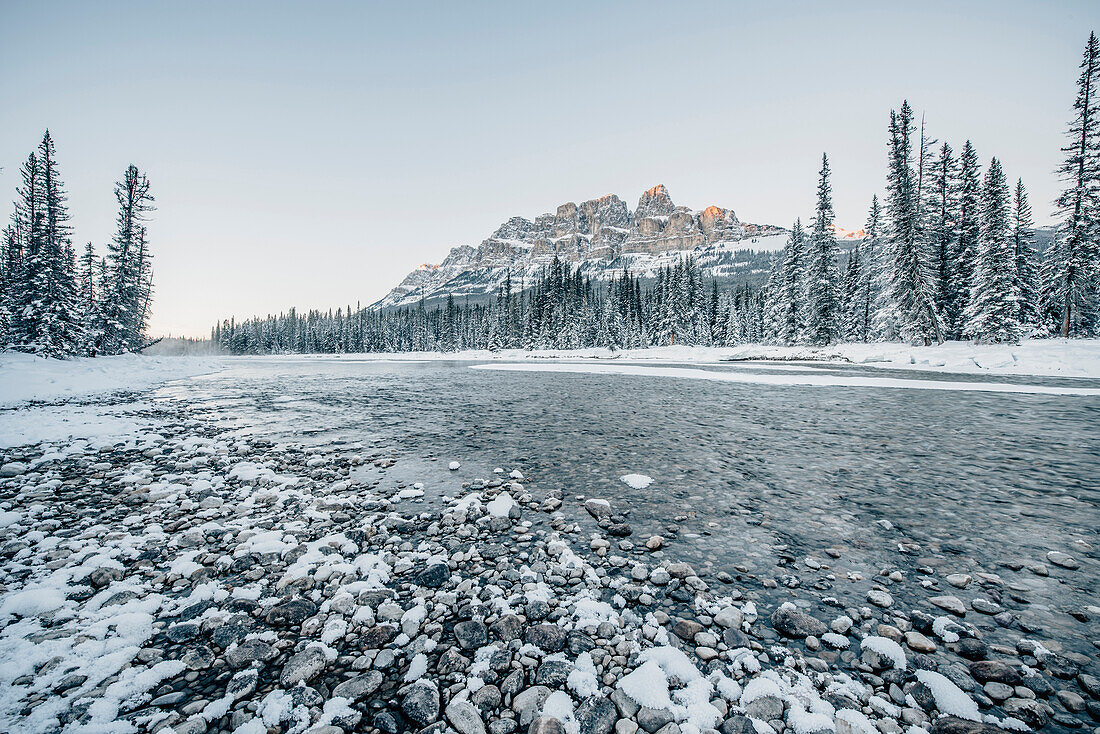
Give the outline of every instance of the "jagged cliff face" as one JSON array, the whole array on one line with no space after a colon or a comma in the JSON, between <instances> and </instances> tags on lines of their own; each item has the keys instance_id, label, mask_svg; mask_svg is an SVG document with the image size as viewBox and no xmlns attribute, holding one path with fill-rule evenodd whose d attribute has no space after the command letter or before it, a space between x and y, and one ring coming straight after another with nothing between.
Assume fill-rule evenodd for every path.
<instances>
[{"instance_id":1,"label":"jagged cliff face","mask_svg":"<svg viewBox=\"0 0 1100 734\"><path fill-rule=\"evenodd\" d=\"M439 266L423 265L413 271L375 306L384 307L407 305L424 298L477 295L493 292L509 273L517 283L532 276L555 256L566 262L579 263L583 271L600 280L626 268L643 275L687 252L695 252L702 262L729 263L731 257L723 257L723 251L778 249L786 232L777 226L743 224L732 210L711 205L700 212L674 205L665 186L659 184L643 193L633 213L619 196L609 195L579 204L567 203L532 220L512 216L476 248L466 245L456 247Z\"/></svg>"}]
</instances>

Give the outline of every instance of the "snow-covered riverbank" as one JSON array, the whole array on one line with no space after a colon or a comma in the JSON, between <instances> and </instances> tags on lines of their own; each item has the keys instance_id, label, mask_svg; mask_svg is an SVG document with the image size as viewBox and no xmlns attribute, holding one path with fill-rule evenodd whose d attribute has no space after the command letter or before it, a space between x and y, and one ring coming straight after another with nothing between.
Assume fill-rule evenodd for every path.
<instances>
[{"instance_id":1,"label":"snow-covered riverbank","mask_svg":"<svg viewBox=\"0 0 1100 734\"><path fill-rule=\"evenodd\" d=\"M1017 345L982 345L965 342L953 342L927 347L896 343L844 344L827 347L784 347L756 344L725 348L672 346L624 350L591 349L530 351L524 350L382 353L331 355L285 355L285 358L306 359L393 360L406 361L467 360L519 361L526 360L613 360L676 363L709 363L727 361L800 361L863 365L873 367L947 373L1100 378L1100 339L1082 340L1047 339L1043 340L1027 340Z\"/></svg>"},{"instance_id":2,"label":"snow-covered riverbank","mask_svg":"<svg viewBox=\"0 0 1100 734\"><path fill-rule=\"evenodd\" d=\"M1018 345L978 345L959 341L928 347L899 344L845 344L822 348L749 345L726 348L692 347L663 347L615 351L599 349L527 351L523 350L349 354L335 355L292 355L264 356L260 359L437 361L444 360L503 361L577 360L699 364L729 361L799 361L846 364L945 373L1100 378L1100 340L1027 340ZM52 402L124 391L139 391L168 381L216 371L229 360L248 359L252 357L152 357L133 355L95 359L45 360L21 353L0 352L0 409L32 401Z\"/></svg>"},{"instance_id":3,"label":"snow-covered riverbank","mask_svg":"<svg viewBox=\"0 0 1100 734\"><path fill-rule=\"evenodd\" d=\"M185 409L151 413L156 430L136 430L111 447L62 442L0 454L0 727L11 731L228 733L453 731L459 734L769 734L939 734L1081 726L1100 696L1089 657L1067 651L1012 611L1028 601L1028 576L1056 576L1073 585L1093 560L1087 543L976 577L946 565L910 568L921 549L899 544L897 567L883 568L864 593L843 538L804 559L778 557L771 573L709 573L676 559L678 527L633 540L627 512L603 500L573 496L512 466L482 480L455 482L442 503L428 503L419 486L386 479L393 459L356 446L309 449L222 437L224 428L193 419ZM1002 627L1017 639L1012 647L987 641ZM588 535L577 522L584 514L598 519L600 532Z\"/></svg>"},{"instance_id":4,"label":"snow-covered riverbank","mask_svg":"<svg viewBox=\"0 0 1100 734\"><path fill-rule=\"evenodd\" d=\"M15 352L0 352L0 408L14 406L31 401L53 402L125 391L140 391L167 381L211 372L219 368L217 359L190 357L151 357L139 355L94 358L46 359Z\"/></svg>"}]
</instances>

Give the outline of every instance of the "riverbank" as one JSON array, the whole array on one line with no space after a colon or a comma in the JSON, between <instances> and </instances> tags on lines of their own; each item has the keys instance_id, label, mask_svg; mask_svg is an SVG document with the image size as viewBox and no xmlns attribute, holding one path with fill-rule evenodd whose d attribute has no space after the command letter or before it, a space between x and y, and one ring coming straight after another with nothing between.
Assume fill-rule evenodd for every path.
<instances>
[{"instance_id":1,"label":"riverbank","mask_svg":"<svg viewBox=\"0 0 1100 734\"><path fill-rule=\"evenodd\" d=\"M759 550L772 564L730 562L730 571L697 570L677 556L685 516L670 516L660 531L636 537L627 508L542 483L526 465L436 489L443 498L432 502L418 483L392 479L396 458L358 444L304 448L233 436L181 406L148 405L137 425L103 441L64 441L0 450L0 729L93 732L231 732L456 731L460 734L673 734L774 732L943 732L1095 726L1100 719L1096 658L1070 649L1029 615L1033 579L1079 586L1097 551L1083 540L1035 559L987 559L981 573L953 567L950 557L892 539L897 562L868 578L847 563L853 539L839 537L807 556L793 557L781 545ZM1084 639L1094 640L1099 607L1068 608ZM646 477L627 475L623 482L639 487Z\"/></svg>"}]
</instances>

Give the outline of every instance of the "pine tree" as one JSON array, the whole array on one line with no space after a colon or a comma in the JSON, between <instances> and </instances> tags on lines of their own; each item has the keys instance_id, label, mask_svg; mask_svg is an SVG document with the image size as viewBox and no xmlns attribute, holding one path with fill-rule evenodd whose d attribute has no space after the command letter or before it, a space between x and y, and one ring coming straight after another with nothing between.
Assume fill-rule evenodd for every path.
<instances>
[{"instance_id":1,"label":"pine tree","mask_svg":"<svg viewBox=\"0 0 1100 734\"><path fill-rule=\"evenodd\" d=\"M855 341L859 339L859 327L861 310L860 297L860 289L863 266L861 260L861 243L857 241L850 253L845 267L842 286L841 335L845 341Z\"/></svg>"},{"instance_id":2,"label":"pine tree","mask_svg":"<svg viewBox=\"0 0 1100 734\"><path fill-rule=\"evenodd\" d=\"M1019 295L1016 285L1016 265L1011 223L1011 204L1008 184L999 161L993 157L987 171L982 189L979 246L972 286L965 317L964 333L984 342L1016 342L1021 332L1019 317Z\"/></svg>"},{"instance_id":3,"label":"pine tree","mask_svg":"<svg viewBox=\"0 0 1100 734\"><path fill-rule=\"evenodd\" d=\"M806 270L807 315L806 322L806 338L811 344L826 345L838 341L840 328L839 319L840 306L839 289L839 275L837 261L837 246L834 228L834 213L831 196L830 172L827 156L823 153L817 193L817 203L813 228L810 238L810 255Z\"/></svg>"},{"instance_id":4,"label":"pine tree","mask_svg":"<svg viewBox=\"0 0 1100 734\"><path fill-rule=\"evenodd\" d=\"M949 283L945 299L947 306L946 321L949 330L954 337L962 336L966 310L971 292L977 255L980 232L980 215L981 177L978 156L970 141L966 140L959 164L958 220L958 231L954 249L951 253L948 271Z\"/></svg>"},{"instance_id":5,"label":"pine tree","mask_svg":"<svg viewBox=\"0 0 1100 734\"><path fill-rule=\"evenodd\" d=\"M796 219L790 235L784 248L781 269L782 274L778 297L780 306L779 319L779 339L781 343L789 345L800 343L804 334L803 252L806 245L804 231L800 219Z\"/></svg>"},{"instance_id":6,"label":"pine tree","mask_svg":"<svg viewBox=\"0 0 1100 734\"><path fill-rule=\"evenodd\" d=\"M77 291L75 279L75 255L72 248L67 199L59 173L54 143L47 129L39 148L39 157L41 161L44 228L45 299L42 319L39 326L41 351L51 356L75 355L81 348L82 332L77 300Z\"/></svg>"},{"instance_id":7,"label":"pine tree","mask_svg":"<svg viewBox=\"0 0 1100 734\"><path fill-rule=\"evenodd\" d=\"M0 349L13 345L13 324L23 282L22 246L16 234L16 229L12 224L4 228L2 236L2 251L0 259Z\"/></svg>"},{"instance_id":8,"label":"pine tree","mask_svg":"<svg viewBox=\"0 0 1100 734\"><path fill-rule=\"evenodd\" d=\"M40 161L36 153L31 152L20 169L21 185L17 190L12 223L15 239L14 251L19 251L19 270L13 277L14 287L11 296L9 340L14 348L25 351L34 351L45 297L44 215L42 209L42 182Z\"/></svg>"},{"instance_id":9,"label":"pine tree","mask_svg":"<svg viewBox=\"0 0 1100 734\"><path fill-rule=\"evenodd\" d=\"M1066 185L1055 204L1063 218L1054 243L1048 248L1043 269L1043 299L1047 310L1056 316L1055 326L1062 337L1091 335L1098 329L1097 294L1100 265L1100 113L1100 44L1095 33L1091 33L1079 68L1078 93L1073 106L1074 114L1067 131L1068 145L1061 150L1067 155L1059 171Z\"/></svg>"},{"instance_id":10,"label":"pine tree","mask_svg":"<svg viewBox=\"0 0 1100 734\"><path fill-rule=\"evenodd\" d=\"M882 218L881 208L877 195L874 195L864 228L865 236L861 253L860 282L854 315L854 339L861 342L869 342L874 332L874 312L880 300L881 285L887 280L884 273L887 263L884 257L881 238Z\"/></svg>"},{"instance_id":11,"label":"pine tree","mask_svg":"<svg viewBox=\"0 0 1100 734\"><path fill-rule=\"evenodd\" d=\"M943 315L946 325L949 321L952 293L952 258L955 253L958 234L957 218L959 165L949 144L945 142L941 146L937 157L932 166L928 214L927 237L935 260L939 284L937 307Z\"/></svg>"},{"instance_id":12,"label":"pine tree","mask_svg":"<svg viewBox=\"0 0 1100 734\"><path fill-rule=\"evenodd\" d=\"M887 203L887 254L890 271L885 306L877 316L887 337L929 343L942 341L942 323L935 304L937 290L934 265L919 225L918 175L913 168L912 134L914 130L910 106L905 101L899 113L891 111Z\"/></svg>"},{"instance_id":13,"label":"pine tree","mask_svg":"<svg viewBox=\"0 0 1100 734\"><path fill-rule=\"evenodd\" d=\"M1026 190L1020 178L1015 188L1012 210L1012 232L1015 273L1014 286L1019 298L1018 320L1026 330L1032 331L1040 327L1039 284L1035 261L1034 234L1034 224Z\"/></svg>"},{"instance_id":14,"label":"pine tree","mask_svg":"<svg viewBox=\"0 0 1100 734\"><path fill-rule=\"evenodd\" d=\"M113 241L108 246L108 273L101 289L103 302L99 327L99 351L105 354L116 354L142 348L144 344L144 315L148 309L150 268L143 223L154 206L148 180L135 166L130 165L114 189L119 208L117 220L118 229Z\"/></svg>"}]
</instances>

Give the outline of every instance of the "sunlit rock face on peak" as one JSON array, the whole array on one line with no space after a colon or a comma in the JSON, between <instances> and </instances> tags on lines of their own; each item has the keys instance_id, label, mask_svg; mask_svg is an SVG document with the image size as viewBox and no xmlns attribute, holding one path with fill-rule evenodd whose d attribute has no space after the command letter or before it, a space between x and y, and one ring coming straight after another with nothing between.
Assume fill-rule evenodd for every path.
<instances>
[{"instance_id":1,"label":"sunlit rock face on peak","mask_svg":"<svg viewBox=\"0 0 1100 734\"><path fill-rule=\"evenodd\" d=\"M779 249L787 232L780 227L742 223L732 209L711 205L699 212L674 204L665 185L659 184L643 192L633 212L619 196L611 194L579 203L568 202L532 220L517 216L508 219L475 248L467 245L455 247L439 266L420 266L374 306L384 308L411 305L423 299L433 301L452 295L457 298L485 298L510 276L514 288L521 288L536 277L539 270L555 257L580 267L585 274L597 280L607 280L626 269L636 275L651 276L660 268L691 252L706 274L717 276L730 275L740 262L747 262L745 250L766 251Z\"/></svg>"}]
</instances>

